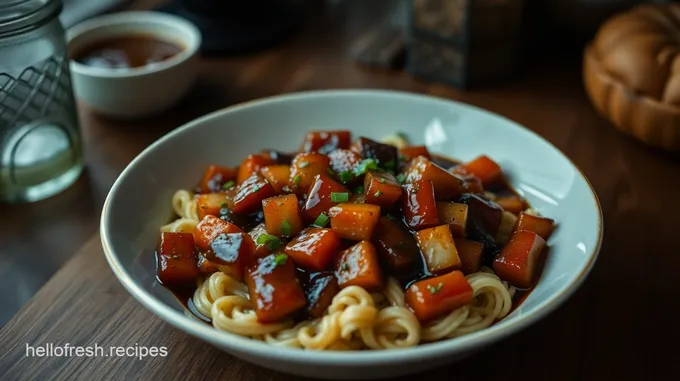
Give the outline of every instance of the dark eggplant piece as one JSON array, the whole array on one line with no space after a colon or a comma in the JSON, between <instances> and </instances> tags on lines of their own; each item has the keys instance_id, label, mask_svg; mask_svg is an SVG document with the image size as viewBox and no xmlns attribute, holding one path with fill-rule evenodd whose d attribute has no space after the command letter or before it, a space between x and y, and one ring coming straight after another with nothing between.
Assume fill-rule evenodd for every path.
<instances>
[{"instance_id":1,"label":"dark eggplant piece","mask_svg":"<svg viewBox=\"0 0 680 381\"><path fill-rule=\"evenodd\" d=\"M481 224L481 227L492 236L496 237L502 216L503 210L499 205L476 194L466 193L461 196L457 202L468 205L468 220L476 221Z\"/></svg>"},{"instance_id":2,"label":"dark eggplant piece","mask_svg":"<svg viewBox=\"0 0 680 381\"><path fill-rule=\"evenodd\" d=\"M495 238L502 215L502 208L493 202L485 199L475 194L470 194L466 193L459 198L458 203L460 203L468 205L468 219L466 229L466 234L468 239L482 243L484 246L484 250L482 258L482 264L488 266L492 266L494 260L502 248L496 241Z\"/></svg>"},{"instance_id":3,"label":"dark eggplant piece","mask_svg":"<svg viewBox=\"0 0 680 381\"><path fill-rule=\"evenodd\" d=\"M420 256L420 252L415 239L399 219L391 215L381 217L375 232L373 239L376 248L382 259L398 277L409 276L423 269L417 267L422 265Z\"/></svg>"},{"instance_id":4,"label":"dark eggplant piece","mask_svg":"<svg viewBox=\"0 0 680 381\"><path fill-rule=\"evenodd\" d=\"M290 165L295 155L295 154L284 153L284 152L273 150L263 150L262 153L264 156L268 156L273 162L277 164L281 164Z\"/></svg>"},{"instance_id":5,"label":"dark eggplant piece","mask_svg":"<svg viewBox=\"0 0 680 381\"><path fill-rule=\"evenodd\" d=\"M304 289L307 299L307 310L309 315L315 318L323 316L332 302L334 296L339 292L339 288L337 280L333 272L322 272L311 275L305 285Z\"/></svg>"},{"instance_id":6,"label":"dark eggplant piece","mask_svg":"<svg viewBox=\"0 0 680 381\"><path fill-rule=\"evenodd\" d=\"M229 222L237 226L244 231L249 231L255 228L259 224L264 222L264 213L261 209L249 214L239 214L235 213L230 209L225 207L220 210L220 218L225 221Z\"/></svg>"},{"instance_id":7,"label":"dark eggplant piece","mask_svg":"<svg viewBox=\"0 0 680 381\"><path fill-rule=\"evenodd\" d=\"M375 159L379 167L388 170L397 170L399 162L399 154L398 149L394 146L377 142L364 137L361 137L355 141L351 148L353 151L361 155L363 159Z\"/></svg>"}]
</instances>

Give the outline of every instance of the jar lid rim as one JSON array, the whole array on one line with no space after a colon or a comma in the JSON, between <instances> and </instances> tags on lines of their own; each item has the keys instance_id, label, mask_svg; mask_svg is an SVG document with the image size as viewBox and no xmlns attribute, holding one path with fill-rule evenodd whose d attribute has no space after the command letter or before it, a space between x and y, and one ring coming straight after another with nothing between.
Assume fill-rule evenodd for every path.
<instances>
[{"instance_id":1,"label":"jar lid rim","mask_svg":"<svg viewBox=\"0 0 680 381\"><path fill-rule=\"evenodd\" d=\"M60 0L11 0L0 5L0 35L19 30L39 24L47 18L58 16L62 8L62 4Z\"/></svg>"}]
</instances>

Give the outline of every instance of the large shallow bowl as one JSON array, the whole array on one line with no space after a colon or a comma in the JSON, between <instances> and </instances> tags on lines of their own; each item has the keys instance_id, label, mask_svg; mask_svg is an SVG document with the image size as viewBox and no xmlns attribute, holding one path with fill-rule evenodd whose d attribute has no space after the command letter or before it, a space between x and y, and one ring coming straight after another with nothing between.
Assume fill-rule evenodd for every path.
<instances>
[{"instance_id":1,"label":"large shallow bowl","mask_svg":"<svg viewBox=\"0 0 680 381\"><path fill-rule=\"evenodd\" d=\"M216 112L182 126L153 144L132 161L113 185L102 212L101 235L104 251L112 269L126 289L143 305L159 317L182 330L238 357L262 366L294 374L338 379L386 377L416 372L454 361L527 327L558 307L581 285L595 262L602 237L602 215L595 193L580 171L558 150L540 137L509 120L471 106L424 96L384 91L322 91L287 95L247 103ZM182 304L155 280L153 250L159 235L159 227L172 218L171 197L176 189L193 187L207 164L211 163L238 164L247 154L266 148L293 150L298 148L305 132L311 129L350 129L355 136L362 135L378 139L397 131L405 133L414 144L426 144L431 151L466 160L484 152L497 160L506 171L512 184L542 213L555 219L559 225L549 241L551 249L539 283L522 304L507 317L490 328L462 337L401 350L351 352L320 352L281 348L216 330L188 314Z\"/></svg>"}]
</instances>

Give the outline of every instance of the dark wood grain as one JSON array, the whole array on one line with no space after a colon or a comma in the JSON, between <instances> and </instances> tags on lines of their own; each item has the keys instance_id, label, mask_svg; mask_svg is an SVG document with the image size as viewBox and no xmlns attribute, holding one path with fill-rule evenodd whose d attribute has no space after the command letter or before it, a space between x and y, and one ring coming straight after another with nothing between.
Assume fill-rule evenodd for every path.
<instances>
[{"instance_id":1,"label":"dark wood grain","mask_svg":"<svg viewBox=\"0 0 680 381\"><path fill-rule=\"evenodd\" d=\"M129 161L151 142L179 125L209 111L251 99L302 90L330 88L382 88L418 92L469 103L506 116L542 135L574 161L591 181L600 198L605 218L605 237L600 257L588 281L562 308L529 329L461 363L422 375L427 378L498 380L632 380L661 378L674 362L672 346L680 340L680 329L676 329L680 264L677 215L680 210L680 161L677 156L656 152L621 134L594 112L582 89L578 55L561 57L539 54L526 62L522 75L486 89L464 92L442 85L416 80L402 73L367 69L351 61L351 46L379 23L393 16L395 1L307 1L305 23L294 37L280 45L250 56L202 59L200 80L185 101L160 117L128 123L105 119L81 106L80 115L85 142L87 170L74 186L57 196L31 205L0 205L0 325L31 299L0 333L0 379L213 379L293 379L240 362L162 323L129 297L106 267L96 234L101 206L111 184ZM169 358L139 360L106 358L24 358L25 343L38 345L46 342L80 344L170 346ZM158 1L134 1L132 9L146 9ZM45 285L62 265L63 269Z\"/></svg>"}]
</instances>

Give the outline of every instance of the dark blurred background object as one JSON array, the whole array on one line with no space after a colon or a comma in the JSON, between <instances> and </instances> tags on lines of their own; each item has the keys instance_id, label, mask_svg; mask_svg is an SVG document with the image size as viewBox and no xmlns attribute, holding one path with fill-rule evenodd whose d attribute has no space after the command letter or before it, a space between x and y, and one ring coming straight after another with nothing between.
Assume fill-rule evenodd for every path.
<instances>
[{"instance_id":1,"label":"dark blurred background object","mask_svg":"<svg viewBox=\"0 0 680 381\"><path fill-rule=\"evenodd\" d=\"M214 0L172 0L158 8L162 11L172 13L185 18L194 23L201 31L203 40L201 51L205 54L236 54L249 52L265 48L280 41L287 36L300 22L300 12L294 1L288 0L258 0L236 1Z\"/></svg>"},{"instance_id":2,"label":"dark blurred background object","mask_svg":"<svg viewBox=\"0 0 680 381\"><path fill-rule=\"evenodd\" d=\"M519 65L523 9L523 0L411 0L407 71L414 75L451 84L455 86L467 88L506 77L515 73Z\"/></svg>"}]
</instances>

